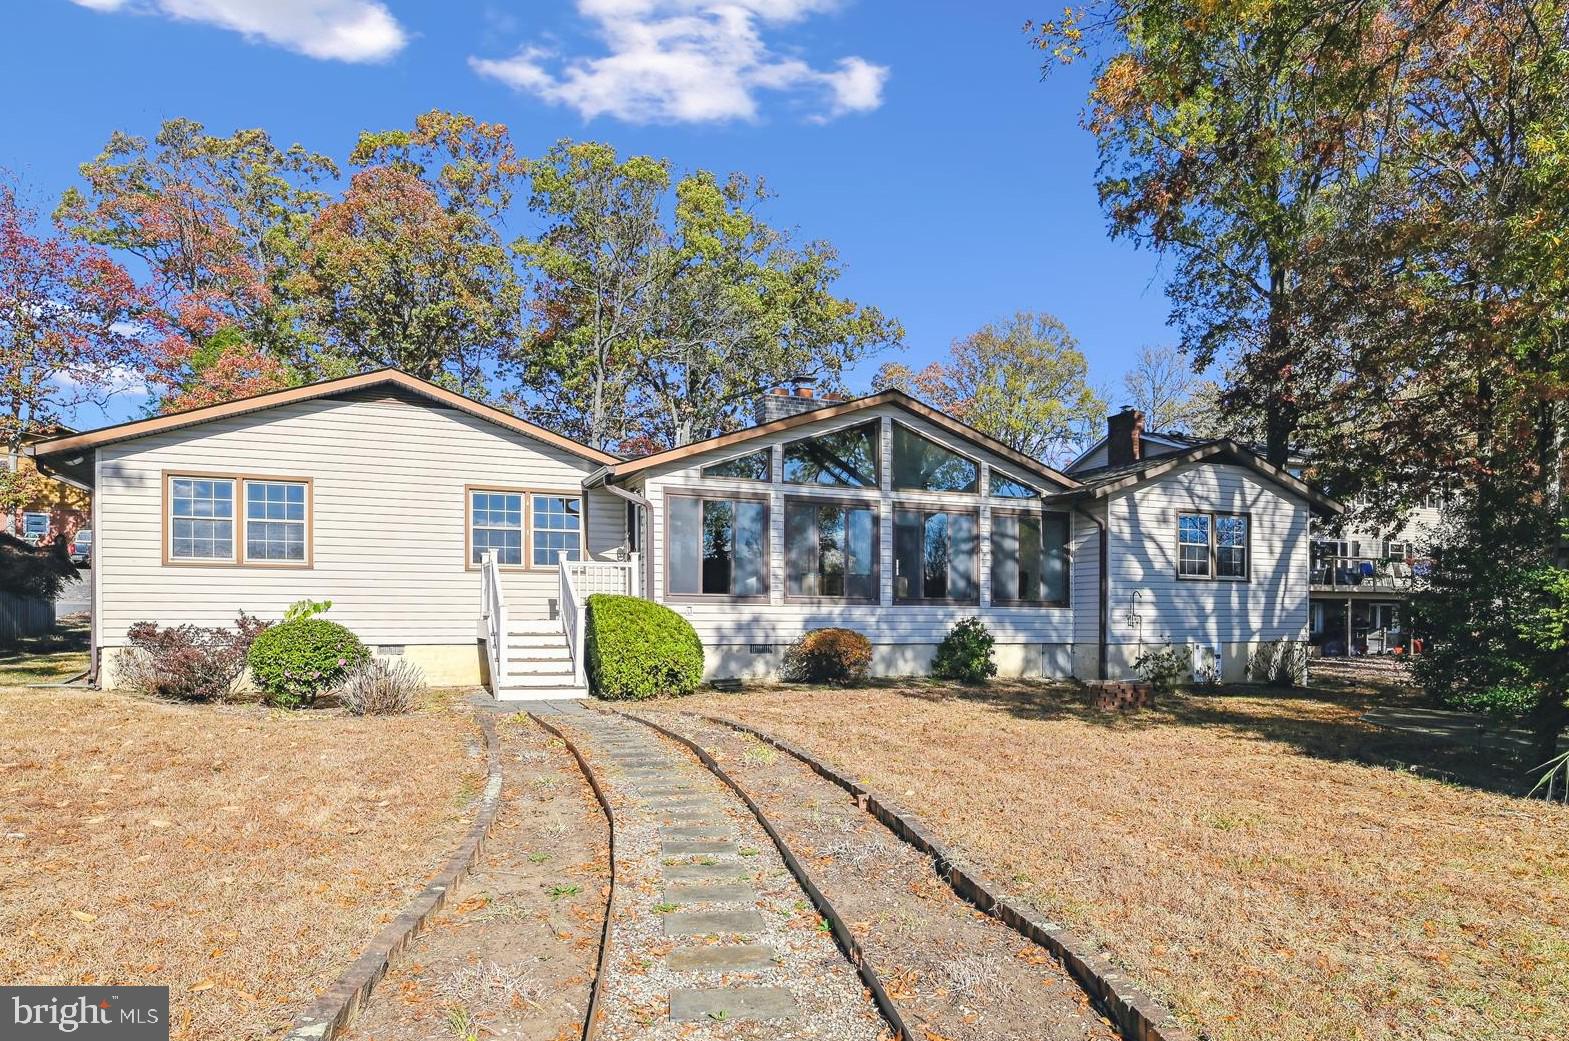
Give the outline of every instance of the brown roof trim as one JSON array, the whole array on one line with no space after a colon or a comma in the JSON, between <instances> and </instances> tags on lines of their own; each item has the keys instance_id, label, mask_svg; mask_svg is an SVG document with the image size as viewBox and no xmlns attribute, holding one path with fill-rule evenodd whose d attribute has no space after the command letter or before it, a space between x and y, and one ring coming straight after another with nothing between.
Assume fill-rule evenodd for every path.
<instances>
[{"instance_id":1,"label":"brown roof trim","mask_svg":"<svg viewBox=\"0 0 1569 1041\"><path fill-rule=\"evenodd\" d=\"M608 469L607 479L615 481L652 467L669 464L692 456L746 442L759 437L850 414L884 404L892 404L925 419L959 437L976 444L1027 472L1071 489L1080 486L1078 481L1010 447L998 440L896 389L891 388L861 398L808 411L763 424L611 465Z\"/></svg>"},{"instance_id":2,"label":"brown roof trim","mask_svg":"<svg viewBox=\"0 0 1569 1041\"><path fill-rule=\"evenodd\" d=\"M398 369L388 368L265 393L223 403L115 425L84 433L52 438L30 446L34 457L74 452L288 404L385 384L390 384L500 426L510 429L599 464L616 463L617 457L582 444L496 408L483 404Z\"/></svg>"},{"instance_id":3,"label":"brown roof trim","mask_svg":"<svg viewBox=\"0 0 1569 1041\"><path fill-rule=\"evenodd\" d=\"M1100 483L1086 484L1079 492L1066 494L1062 498L1102 498L1168 474L1181 467L1225 456L1224 461L1241 465L1301 496L1322 513L1333 515L1345 511L1342 503L1318 491L1283 468L1270 463L1234 440L1221 439L1202 444L1180 452L1159 455L1147 466L1127 475Z\"/></svg>"}]
</instances>

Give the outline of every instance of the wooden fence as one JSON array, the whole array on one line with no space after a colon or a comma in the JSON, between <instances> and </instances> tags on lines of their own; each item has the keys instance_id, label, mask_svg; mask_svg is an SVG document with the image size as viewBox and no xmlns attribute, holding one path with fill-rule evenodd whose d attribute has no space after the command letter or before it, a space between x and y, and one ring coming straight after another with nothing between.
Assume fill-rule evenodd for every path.
<instances>
[{"instance_id":1,"label":"wooden fence","mask_svg":"<svg viewBox=\"0 0 1569 1041\"><path fill-rule=\"evenodd\" d=\"M22 638L47 633L55 626L55 603L45 599L20 597L0 591L0 644L13 643Z\"/></svg>"}]
</instances>

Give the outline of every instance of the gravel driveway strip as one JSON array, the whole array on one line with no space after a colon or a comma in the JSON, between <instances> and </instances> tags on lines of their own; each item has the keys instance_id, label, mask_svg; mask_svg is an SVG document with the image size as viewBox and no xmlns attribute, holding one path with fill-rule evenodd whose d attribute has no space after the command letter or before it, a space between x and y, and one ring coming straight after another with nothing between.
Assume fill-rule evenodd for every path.
<instances>
[{"instance_id":1,"label":"gravel driveway strip","mask_svg":"<svg viewBox=\"0 0 1569 1041\"><path fill-rule=\"evenodd\" d=\"M638 724L570 701L542 705L556 725L566 726L606 788L617 817L617 909L611 928L611 963L602 987L600 1041L661 1041L679 1038L880 1040L891 1034L850 965L756 821L738 799L683 749Z\"/></svg>"}]
</instances>

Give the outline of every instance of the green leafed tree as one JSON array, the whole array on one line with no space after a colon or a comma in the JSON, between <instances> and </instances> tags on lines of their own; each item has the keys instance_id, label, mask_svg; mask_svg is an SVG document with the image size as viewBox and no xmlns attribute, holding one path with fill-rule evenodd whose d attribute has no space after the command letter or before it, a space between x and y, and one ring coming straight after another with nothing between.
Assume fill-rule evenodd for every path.
<instances>
[{"instance_id":1,"label":"green leafed tree","mask_svg":"<svg viewBox=\"0 0 1569 1041\"><path fill-rule=\"evenodd\" d=\"M1202 436L1220 436L1225 425L1219 407L1219 387L1215 382L1195 373L1191 364L1175 347L1166 345L1142 348L1133 367L1126 372L1122 380L1128 402L1144 414L1148 429L1184 432Z\"/></svg>"},{"instance_id":2,"label":"green leafed tree","mask_svg":"<svg viewBox=\"0 0 1569 1041\"><path fill-rule=\"evenodd\" d=\"M948 357L913 372L901 363L884 364L874 378L874 389L894 387L919 398L1034 458L1059 462L1071 456L1093 438L1105 419L1106 401L1088 382L1088 362L1064 324L1049 313L1021 311L1005 320L989 324L952 344Z\"/></svg>"}]
</instances>

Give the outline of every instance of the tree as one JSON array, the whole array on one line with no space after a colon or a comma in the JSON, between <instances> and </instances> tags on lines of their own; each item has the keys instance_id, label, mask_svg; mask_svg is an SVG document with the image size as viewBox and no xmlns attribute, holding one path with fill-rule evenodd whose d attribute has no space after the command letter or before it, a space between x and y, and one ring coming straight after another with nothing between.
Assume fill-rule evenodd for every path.
<instances>
[{"instance_id":1,"label":"tree","mask_svg":"<svg viewBox=\"0 0 1569 1041\"><path fill-rule=\"evenodd\" d=\"M1020 312L1002 322L992 323L952 344L948 361L935 361L917 373L900 364L885 365L874 378L874 388L899 387L1025 454L1048 461L1062 459L1087 442L1104 418L1107 403L1088 383L1088 362L1061 321L1045 312Z\"/></svg>"},{"instance_id":2,"label":"tree","mask_svg":"<svg viewBox=\"0 0 1569 1041\"><path fill-rule=\"evenodd\" d=\"M549 222L542 235L515 247L540 274L529 297L537 328L522 367L534 395L565 405L569 421L578 416L576 435L599 447L666 446L699 439L736 427L755 396L768 386L807 374L833 385L847 365L902 338L902 327L875 310L834 295L834 284L841 273L836 252L825 242L796 245L758 215L769 196L762 184L737 174L723 181L703 170L672 181L668 162L647 157L621 158L605 144L563 142L533 168L532 208Z\"/></svg>"},{"instance_id":3,"label":"tree","mask_svg":"<svg viewBox=\"0 0 1569 1041\"><path fill-rule=\"evenodd\" d=\"M20 466L25 435L67 419L74 408L85 403L102 404L140 364L143 350L137 331L156 328L156 316L150 317L151 303L127 272L98 248L37 231L37 214L21 202L15 183L0 183L0 439L7 457L4 475L0 475L0 508L9 513L35 494L41 477Z\"/></svg>"},{"instance_id":4,"label":"tree","mask_svg":"<svg viewBox=\"0 0 1569 1041\"><path fill-rule=\"evenodd\" d=\"M1186 432L1206 436L1219 425L1216 396L1218 389L1214 383L1198 375L1180 351L1169 345L1142 348L1134 367L1123 376L1123 385L1130 403L1144 414L1150 429Z\"/></svg>"},{"instance_id":5,"label":"tree","mask_svg":"<svg viewBox=\"0 0 1569 1041\"><path fill-rule=\"evenodd\" d=\"M1031 29L1055 62L1072 62L1087 54L1086 29L1106 46L1109 56L1099 63L1085 123L1097 139L1101 160L1097 187L1114 236L1128 238L1176 259L1167 290L1184 348L1199 369L1225 356L1232 373L1225 397L1227 407L1260 414L1269 461L1285 463L1312 380L1299 366L1302 313L1307 301L1302 270L1315 237L1314 215L1348 169L1347 154L1368 105L1372 65L1362 61L1376 16L1376 3L1321 4L1309 0L1254 6L1108 0Z\"/></svg>"},{"instance_id":6,"label":"tree","mask_svg":"<svg viewBox=\"0 0 1569 1041\"><path fill-rule=\"evenodd\" d=\"M117 131L97 158L81 167L86 189L69 188L56 212L57 219L79 239L133 256L147 267L167 338L149 357L150 377L178 400L185 392L202 391L203 366L221 363L224 350L247 354L259 350L289 365L309 362L311 345L303 336L296 305L281 286L296 269L303 239L326 196L317 184L338 173L333 161L297 145L281 150L262 129L242 130L224 138L207 134L201 124L185 119L166 120L153 142ZM241 334L214 340L225 329Z\"/></svg>"}]
</instances>

